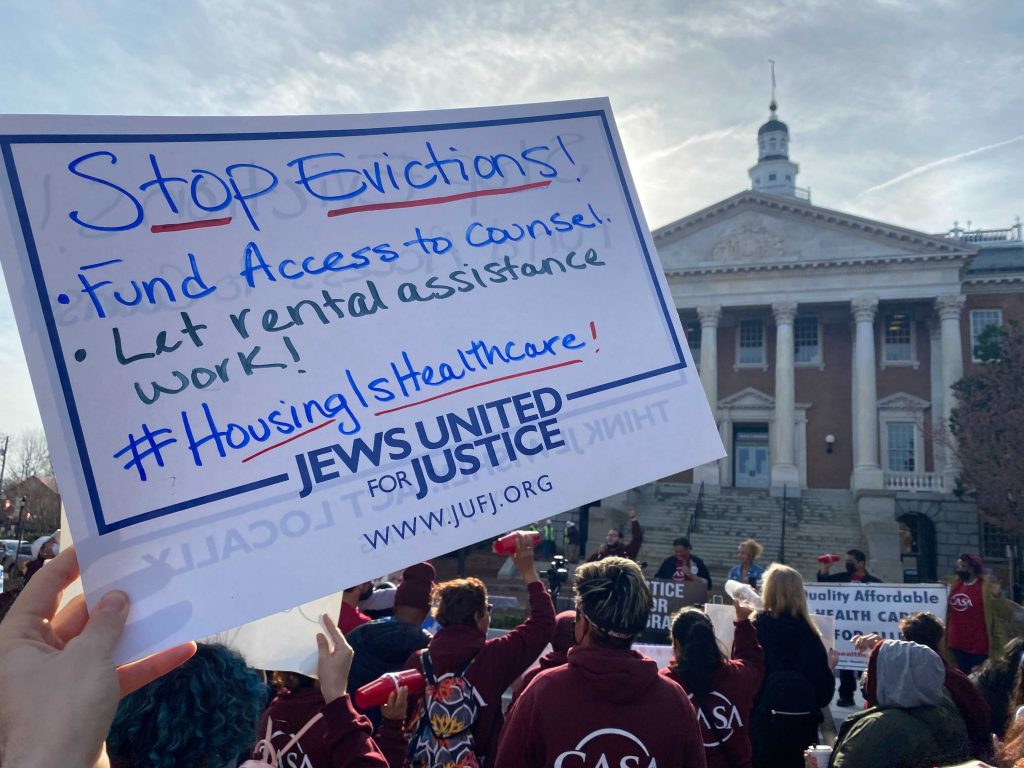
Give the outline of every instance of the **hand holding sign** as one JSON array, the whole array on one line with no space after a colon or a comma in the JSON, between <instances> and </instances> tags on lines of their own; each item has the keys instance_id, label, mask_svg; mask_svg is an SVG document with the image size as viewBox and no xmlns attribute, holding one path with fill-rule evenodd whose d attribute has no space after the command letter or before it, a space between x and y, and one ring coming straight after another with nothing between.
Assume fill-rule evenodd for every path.
<instances>
[{"instance_id":1,"label":"hand holding sign","mask_svg":"<svg viewBox=\"0 0 1024 768\"><path fill-rule=\"evenodd\" d=\"M129 593L136 608L116 653L121 661L278 612L556 513L714 459L724 453L633 187L606 99L433 113L291 118L0 118L2 211L13 210L13 236L0 251L63 495L67 501L90 605L115 585Z\"/></svg>"},{"instance_id":2,"label":"hand holding sign","mask_svg":"<svg viewBox=\"0 0 1024 768\"><path fill-rule=\"evenodd\" d=\"M0 626L0 677L5 681L0 690L0 750L5 762L14 765L43 765L51 763L55 754L66 765L92 765L97 761L114 716L119 698L137 689L188 660L196 651L195 643L188 643L116 669L110 655L129 615L129 601L122 591L105 594L90 615L81 596L56 613L61 593L79 575L75 550L69 546L43 568L22 592ZM49 730L45 739L40 739L39 722L60 725Z\"/></svg>"},{"instance_id":3,"label":"hand holding sign","mask_svg":"<svg viewBox=\"0 0 1024 768\"><path fill-rule=\"evenodd\" d=\"M341 631L326 613L320 618L327 634L318 633L316 637L318 653L318 662L317 669L321 692L327 705L346 693L348 685L348 679L354 656L354 652Z\"/></svg>"}]
</instances>

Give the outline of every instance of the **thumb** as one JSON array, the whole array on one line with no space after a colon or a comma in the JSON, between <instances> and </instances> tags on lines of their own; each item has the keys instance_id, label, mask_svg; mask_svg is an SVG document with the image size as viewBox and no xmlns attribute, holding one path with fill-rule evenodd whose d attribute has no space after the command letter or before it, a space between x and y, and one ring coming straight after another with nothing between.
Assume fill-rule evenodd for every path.
<instances>
[{"instance_id":1,"label":"thumb","mask_svg":"<svg viewBox=\"0 0 1024 768\"><path fill-rule=\"evenodd\" d=\"M79 637L81 641L93 646L107 655L111 654L121 634L127 619L129 608L129 599L127 594L119 590L115 590L104 595L91 613L88 622Z\"/></svg>"}]
</instances>

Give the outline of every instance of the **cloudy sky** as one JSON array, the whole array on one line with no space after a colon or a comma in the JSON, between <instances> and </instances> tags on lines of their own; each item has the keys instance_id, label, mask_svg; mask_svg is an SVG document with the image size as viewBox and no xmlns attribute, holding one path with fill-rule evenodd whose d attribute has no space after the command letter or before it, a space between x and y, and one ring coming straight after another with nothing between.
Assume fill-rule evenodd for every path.
<instances>
[{"instance_id":1,"label":"cloudy sky","mask_svg":"<svg viewBox=\"0 0 1024 768\"><path fill-rule=\"evenodd\" d=\"M610 96L648 221L658 227L748 187L746 169L756 160L755 133L769 112L769 59L777 60L780 115L791 127L791 157L802 166L798 184L812 188L814 203L929 232L945 232L955 220L987 228L1008 227L1024 210L1024 38L1024 2L909 0L828 0L608 2L345 2L341 0L178 0L174 3L119 0L3 2L0 26L0 113L219 115L376 112L506 104L597 96ZM0 287L0 367L5 385L0 434L35 427L39 419L6 293Z\"/></svg>"}]
</instances>

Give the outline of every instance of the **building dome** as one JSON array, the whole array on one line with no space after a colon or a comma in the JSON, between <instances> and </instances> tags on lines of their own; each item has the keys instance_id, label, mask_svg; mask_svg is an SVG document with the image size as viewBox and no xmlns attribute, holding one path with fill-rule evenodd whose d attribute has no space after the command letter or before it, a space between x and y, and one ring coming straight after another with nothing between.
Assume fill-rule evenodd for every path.
<instances>
[{"instance_id":1,"label":"building dome","mask_svg":"<svg viewBox=\"0 0 1024 768\"><path fill-rule=\"evenodd\" d=\"M773 115L770 119L759 128L758 135L760 136L766 133L777 131L783 131L788 133L788 127L785 123L778 119Z\"/></svg>"},{"instance_id":2,"label":"building dome","mask_svg":"<svg viewBox=\"0 0 1024 768\"><path fill-rule=\"evenodd\" d=\"M795 182L799 166L789 160L789 135L788 126L777 117L778 106L773 97L770 106L770 118L758 129L758 163L748 171L752 184L752 189L760 192L790 196L797 196Z\"/></svg>"}]
</instances>

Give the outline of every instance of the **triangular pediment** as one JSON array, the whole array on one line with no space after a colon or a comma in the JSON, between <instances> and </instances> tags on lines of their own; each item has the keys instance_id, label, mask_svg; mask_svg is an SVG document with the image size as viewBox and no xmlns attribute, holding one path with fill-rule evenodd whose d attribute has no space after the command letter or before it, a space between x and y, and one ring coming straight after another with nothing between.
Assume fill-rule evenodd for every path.
<instances>
[{"instance_id":1,"label":"triangular pediment","mask_svg":"<svg viewBox=\"0 0 1024 768\"><path fill-rule=\"evenodd\" d=\"M795 198L752 192L744 192L657 230L652 234L666 273L737 271L785 268L796 266L859 265L897 261L966 260L975 252L962 243L819 207Z\"/></svg>"},{"instance_id":2,"label":"triangular pediment","mask_svg":"<svg viewBox=\"0 0 1024 768\"><path fill-rule=\"evenodd\" d=\"M931 407L930 402L910 394L903 392L899 392L877 400L877 406L879 410L891 410L913 412L925 410Z\"/></svg>"},{"instance_id":3,"label":"triangular pediment","mask_svg":"<svg viewBox=\"0 0 1024 768\"><path fill-rule=\"evenodd\" d=\"M729 396L719 400L719 407L724 408L753 409L773 409L775 402L773 397L753 387L747 387L740 391Z\"/></svg>"}]
</instances>

